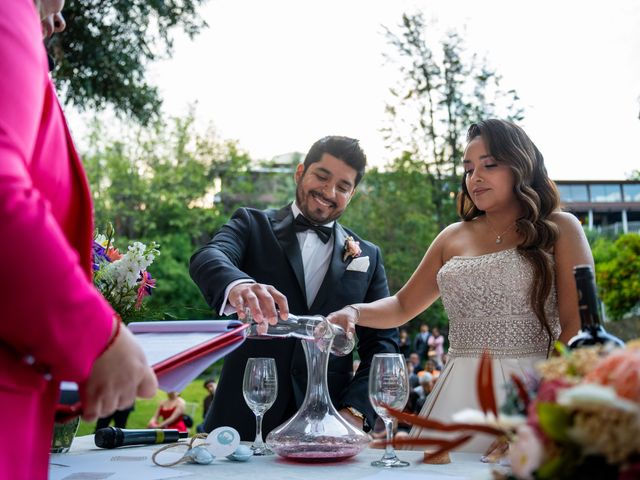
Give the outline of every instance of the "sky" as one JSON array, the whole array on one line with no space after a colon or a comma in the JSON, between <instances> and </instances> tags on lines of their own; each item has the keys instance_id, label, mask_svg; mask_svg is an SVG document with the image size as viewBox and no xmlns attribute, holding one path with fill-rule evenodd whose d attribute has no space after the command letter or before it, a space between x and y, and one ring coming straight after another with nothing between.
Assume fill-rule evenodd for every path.
<instances>
[{"instance_id":1,"label":"sky","mask_svg":"<svg viewBox=\"0 0 640 480\"><path fill-rule=\"evenodd\" d=\"M195 101L198 122L212 122L222 138L233 139L255 159L267 159L293 151L305 152L318 137L335 134L359 138L372 165L382 166L391 159L380 133L387 117L384 108L399 73L393 62L385 61L383 54L394 52L385 39L382 25L396 30L403 14L421 11L432 24L435 37L453 28L463 36L467 50L479 55L502 76L502 89L515 89L525 110L524 128L542 152L550 175L555 180L623 179L640 166L640 2L633 0L540 0L535 2L486 0L482 1L450 0L209 0L200 13L210 26L192 40L177 33L173 58L149 66L149 81L159 87L167 115L184 115Z\"/></svg>"}]
</instances>

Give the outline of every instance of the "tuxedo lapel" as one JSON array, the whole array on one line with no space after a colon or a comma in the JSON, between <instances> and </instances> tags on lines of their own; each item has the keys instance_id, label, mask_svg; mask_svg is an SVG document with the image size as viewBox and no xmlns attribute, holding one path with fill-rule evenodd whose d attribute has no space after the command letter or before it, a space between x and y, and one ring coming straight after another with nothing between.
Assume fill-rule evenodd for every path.
<instances>
[{"instance_id":1,"label":"tuxedo lapel","mask_svg":"<svg viewBox=\"0 0 640 480\"><path fill-rule=\"evenodd\" d=\"M326 300L330 292L337 288L339 282L346 271L347 263L343 261L343 254L345 242L347 237L346 233L340 224L336 222L334 228L334 240L333 251L330 264L327 273L324 278L319 290L310 309L312 313L319 310Z\"/></svg>"},{"instance_id":2,"label":"tuxedo lapel","mask_svg":"<svg viewBox=\"0 0 640 480\"><path fill-rule=\"evenodd\" d=\"M293 216L290 205L277 211L271 219L273 231L287 258L293 270L301 290L304 300L304 304L307 304L303 262L299 244L293 226Z\"/></svg>"}]
</instances>

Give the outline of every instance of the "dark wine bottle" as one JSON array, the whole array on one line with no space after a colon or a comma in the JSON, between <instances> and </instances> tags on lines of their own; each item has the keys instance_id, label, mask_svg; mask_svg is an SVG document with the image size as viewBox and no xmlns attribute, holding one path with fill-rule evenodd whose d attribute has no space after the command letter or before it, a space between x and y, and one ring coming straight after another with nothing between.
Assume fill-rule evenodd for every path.
<instances>
[{"instance_id":1,"label":"dark wine bottle","mask_svg":"<svg viewBox=\"0 0 640 480\"><path fill-rule=\"evenodd\" d=\"M597 294L594 272L590 265L579 265L574 268L574 273L578 296L578 303L581 322L581 328L578 334L569 340L568 347L572 349L593 345L608 344L615 346L624 346L624 341L607 332L604 328L601 321L599 300Z\"/></svg>"}]
</instances>

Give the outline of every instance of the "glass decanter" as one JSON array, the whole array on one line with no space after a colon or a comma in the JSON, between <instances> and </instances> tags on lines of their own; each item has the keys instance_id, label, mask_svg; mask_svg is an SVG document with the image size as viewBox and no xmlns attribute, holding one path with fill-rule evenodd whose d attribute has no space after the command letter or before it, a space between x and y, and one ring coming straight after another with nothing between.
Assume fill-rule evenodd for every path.
<instances>
[{"instance_id":1,"label":"glass decanter","mask_svg":"<svg viewBox=\"0 0 640 480\"><path fill-rule=\"evenodd\" d=\"M356 455L369 445L369 436L352 425L339 414L330 399L327 381L328 362L334 335L311 336L301 339L307 365L307 381L306 394L302 405L294 416L268 434L266 441L268 446L279 455L293 461L306 462L331 462L346 459Z\"/></svg>"}]
</instances>

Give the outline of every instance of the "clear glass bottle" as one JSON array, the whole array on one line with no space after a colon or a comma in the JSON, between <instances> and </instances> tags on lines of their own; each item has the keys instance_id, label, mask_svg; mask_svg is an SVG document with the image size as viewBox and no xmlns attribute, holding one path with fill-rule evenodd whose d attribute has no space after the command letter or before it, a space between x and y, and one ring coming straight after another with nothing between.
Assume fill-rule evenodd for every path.
<instances>
[{"instance_id":1,"label":"clear glass bottle","mask_svg":"<svg viewBox=\"0 0 640 480\"><path fill-rule=\"evenodd\" d=\"M291 337L298 338L302 340L319 341L318 345L321 347L330 345L331 353L337 356L343 356L348 354L353 350L355 343L353 336L348 336L344 330L338 325L331 323L324 317L319 315L311 316L299 316L290 314L286 320L278 319L278 323L274 325L268 325L266 332L261 333L259 324L254 323L250 314L247 311L247 321L252 322L247 335L252 338L276 338ZM332 339L334 342L327 342Z\"/></svg>"},{"instance_id":2,"label":"clear glass bottle","mask_svg":"<svg viewBox=\"0 0 640 480\"><path fill-rule=\"evenodd\" d=\"M617 337L606 332L602 324L600 313L600 307L596 287L594 272L590 265L579 265L574 268L574 273L578 295L578 300L581 323L581 328L578 334L569 340L568 347L572 349L593 345L608 344L615 346L624 346L624 342Z\"/></svg>"},{"instance_id":3,"label":"clear glass bottle","mask_svg":"<svg viewBox=\"0 0 640 480\"><path fill-rule=\"evenodd\" d=\"M353 426L339 414L330 399L327 381L327 373L329 354L334 339L330 335L317 337L312 336L302 339L302 344L305 354L307 366L307 386L304 401L297 413L283 424L270 432L265 440L268 446L279 455L293 461L304 462L334 462L355 456L369 445L369 437L363 431Z\"/></svg>"}]
</instances>

